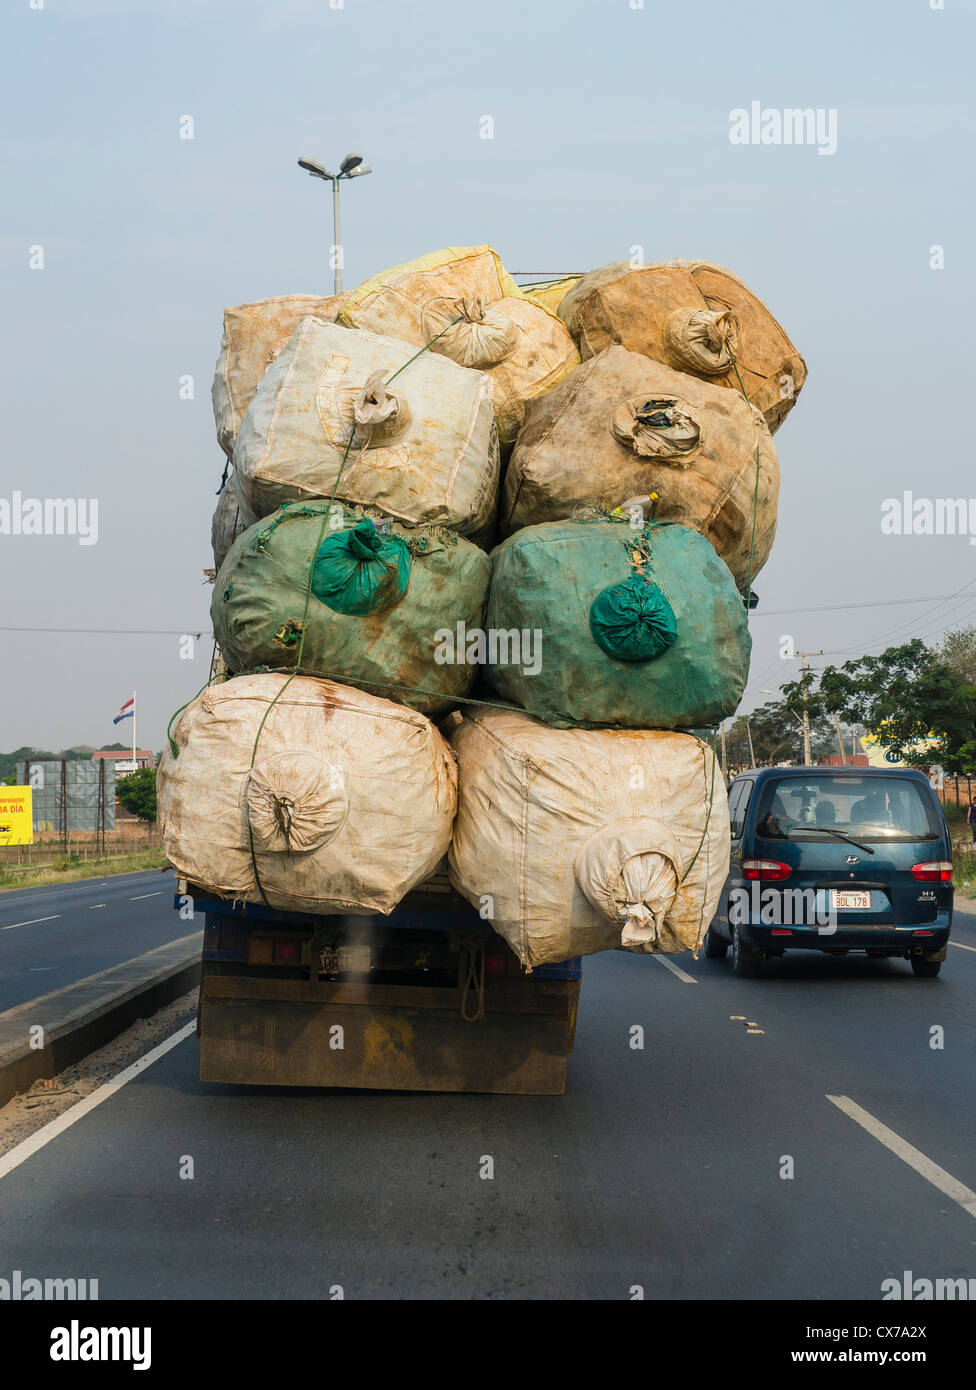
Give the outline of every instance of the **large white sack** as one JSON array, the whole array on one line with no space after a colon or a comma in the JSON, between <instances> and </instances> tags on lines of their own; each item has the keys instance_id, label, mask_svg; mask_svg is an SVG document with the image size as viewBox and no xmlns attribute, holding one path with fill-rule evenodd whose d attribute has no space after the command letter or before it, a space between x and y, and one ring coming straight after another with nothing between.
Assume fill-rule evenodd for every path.
<instances>
[{"instance_id":1,"label":"large white sack","mask_svg":"<svg viewBox=\"0 0 976 1390\"><path fill-rule=\"evenodd\" d=\"M492 924L528 968L617 947L636 952L671 953L694 949L715 913L729 867L729 814L724 780L708 746L692 735L665 731L597 731L552 729L524 714L489 709L464 719L450 736L459 764L459 805L449 857L450 881Z\"/></svg>"},{"instance_id":2,"label":"large white sack","mask_svg":"<svg viewBox=\"0 0 976 1390\"><path fill-rule=\"evenodd\" d=\"M211 391L218 441L227 456L231 457L239 428L255 390L268 368L305 318L312 315L324 321L334 321L347 296L288 295L225 308L222 340Z\"/></svg>"},{"instance_id":3,"label":"large white sack","mask_svg":"<svg viewBox=\"0 0 976 1390\"><path fill-rule=\"evenodd\" d=\"M408 708L332 681L296 676L268 711L287 677L263 673L209 686L181 715L173 732L179 755L166 748L158 773L158 815L163 846L178 875L229 899L267 902L276 908L327 914L360 911L389 913L409 890L429 875L447 851L456 807L456 766L451 751L430 720ZM254 741L266 713L253 765Z\"/></svg>"},{"instance_id":4,"label":"large white sack","mask_svg":"<svg viewBox=\"0 0 976 1390\"><path fill-rule=\"evenodd\" d=\"M494 525L499 477L499 443L492 410L490 380L481 373L398 340L307 318L263 377L242 424L234 453L235 484L248 527L290 500L331 498L338 478L337 500L373 507L407 524L439 523L477 540L487 539Z\"/></svg>"},{"instance_id":5,"label":"large white sack","mask_svg":"<svg viewBox=\"0 0 976 1390\"><path fill-rule=\"evenodd\" d=\"M446 248L378 273L349 294L339 316L340 323L403 339L460 363L487 372L491 381L493 402L502 444L513 443L528 405L581 361L572 337L553 308L525 294L504 270L500 258L489 245Z\"/></svg>"}]
</instances>

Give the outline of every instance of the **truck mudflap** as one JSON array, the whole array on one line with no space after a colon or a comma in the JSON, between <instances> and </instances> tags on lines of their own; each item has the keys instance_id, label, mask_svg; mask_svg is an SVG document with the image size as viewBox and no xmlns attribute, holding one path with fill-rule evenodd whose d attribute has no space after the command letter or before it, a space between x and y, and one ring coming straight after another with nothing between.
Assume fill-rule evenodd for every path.
<instances>
[{"instance_id":1,"label":"truck mudflap","mask_svg":"<svg viewBox=\"0 0 976 1390\"><path fill-rule=\"evenodd\" d=\"M462 1016L460 990L446 988L295 981L210 974L205 963L200 1002L201 1081L215 1083L548 1095L564 1093L568 1052L572 1050L580 985L579 980L530 978L485 986L483 1016L471 1022Z\"/></svg>"}]
</instances>

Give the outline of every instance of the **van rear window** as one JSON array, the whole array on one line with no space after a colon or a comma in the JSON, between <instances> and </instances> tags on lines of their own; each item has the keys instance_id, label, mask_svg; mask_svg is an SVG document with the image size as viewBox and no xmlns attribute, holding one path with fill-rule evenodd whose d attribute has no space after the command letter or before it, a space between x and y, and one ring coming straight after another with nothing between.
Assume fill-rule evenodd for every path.
<instances>
[{"instance_id":1,"label":"van rear window","mask_svg":"<svg viewBox=\"0 0 976 1390\"><path fill-rule=\"evenodd\" d=\"M903 841L940 838L942 831L933 796L915 780L895 777L876 778L825 774L769 780L765 785L757 813L756 828L759 835L769 839L804 838L804 829L814 830L808 838L827 839L816 830L836 828L857 839L868 841Z\"/></svg>"}]
</instances>

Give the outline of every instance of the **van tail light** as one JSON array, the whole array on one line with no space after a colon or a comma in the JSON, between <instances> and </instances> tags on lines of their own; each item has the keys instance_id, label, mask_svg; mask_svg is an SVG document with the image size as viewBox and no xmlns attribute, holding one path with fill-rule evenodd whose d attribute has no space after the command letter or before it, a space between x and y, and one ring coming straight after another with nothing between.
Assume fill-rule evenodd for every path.
<instances>
[{"instance_id":1,"label":"van tail light","mask_svg":"<svg viewBox=\"0 0 976 1390\"><path fill-rule=\"evenodd\" d=\"M761 860L744 860L742 864L742 872L744 879L752 881L773 881L784 880L790 877L792 872L791 866L777 861Z\"/></svg>"},{"instance_id":2,"label":"van tail light","mask_svg":"<svg viewBox=\"0 0 976 1390\"><path fill-rule=\"evenodd\" d=\"M914 879L924 882L952 882L952 864L948 861L930 861L914 865L911 869L911 874Z\"/></svg>"}]
</instances>

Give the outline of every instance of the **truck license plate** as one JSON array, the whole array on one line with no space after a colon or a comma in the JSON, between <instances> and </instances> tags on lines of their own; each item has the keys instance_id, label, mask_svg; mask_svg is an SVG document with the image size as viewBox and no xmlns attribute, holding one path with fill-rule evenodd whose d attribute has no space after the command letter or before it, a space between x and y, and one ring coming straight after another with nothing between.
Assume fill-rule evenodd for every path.
<instances>
[{"instance_id":1,"label":"truck license plate","mask_svg":"<svg viewBox=\"0 0 976 1390\"><path fill-rule=\"evenodd\" d=\"M347 946L332 950L324 950L320 952L320 971L325 974L366 973L371 969L371 948L363 946Z\"/></svg>"},{"instance_id":2,"label":"truck license plate","mask_svg":"<svg viewBox=\"0 0 976 1390\"><path fill-rule=\"evenodd\" d=\"M871 906L871 895L869 891L843 891L831 890L831 905L834 910L869 910Z\"/></svg>"}]
</instances>

